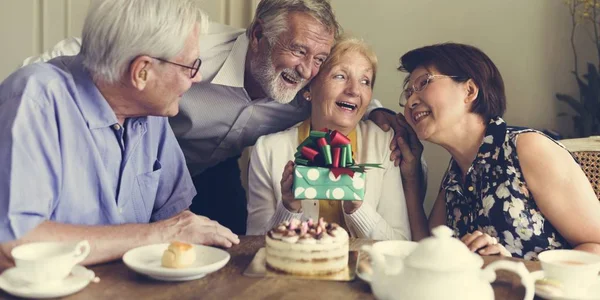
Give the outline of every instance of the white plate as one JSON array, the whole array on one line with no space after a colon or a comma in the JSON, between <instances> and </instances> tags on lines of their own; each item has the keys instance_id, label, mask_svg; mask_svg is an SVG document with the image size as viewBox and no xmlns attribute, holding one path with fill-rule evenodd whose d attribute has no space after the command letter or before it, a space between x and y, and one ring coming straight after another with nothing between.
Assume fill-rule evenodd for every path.
<instances>
[{"instance_id":1,"label":"white plate","mask_svg":"<svg viewBox=\"0 0 600 300\"><path fill-rule=\"evenodd\" d=\"M36 299L63 297L77 292L86 287L95 277L94 272L76 264L72 270L70 275L63 280L55 284L47 285L32 285L25 282L15 276L16 268L9 268L0 275L0 288L6 292L15 296L26 298L38 298Z\"/></svg>"},{"instance_id":2,"label":"white plate","mask_svg":"<svg viewBox=\"0 0 600 300\"><path fill-rule=\"evenodd\" d=\"M600 277L598 277L595 283L590 287L586 296L582 297L570 297L562 295L560 291L554 292L549 291L551 290L541 289L537 285L536 287L535 294L540 297L546 299L569 300L596 300L600 299ZM532 277L536 280L544 278L544 274L543 270L539 270L541 271L536 271L531 273Z\"/></svg>"},{"instance_id":3,"label":"white plate","mask_svg":"<svg viewBox=\"0 0 600 300\"><path fill-rule=\"evenodd\" d=\"M139 273L158 280L169 281L182 281L198 279L204 277L205 275L218 270L227 264L230 258L230 254L220 249L202 245L193 245L196 252L196 260L194 264L188 267L179 269L167 268L161 266L161 260L163 253L168 247L169 243L164 243L139 247L128 251L123 257L124 263L133 270Z\"/></svg>"}]
</instances>

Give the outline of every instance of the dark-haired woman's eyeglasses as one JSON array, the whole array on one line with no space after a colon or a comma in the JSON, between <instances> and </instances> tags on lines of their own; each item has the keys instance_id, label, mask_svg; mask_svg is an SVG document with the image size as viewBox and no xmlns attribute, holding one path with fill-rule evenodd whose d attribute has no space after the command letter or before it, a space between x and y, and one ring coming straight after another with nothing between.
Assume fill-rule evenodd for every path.
<instances>
[{"instance_id":1,"label":"dark-haired woman's eyeglasses","mask_svg":"<svg viewBox=\"0 0 600 300\"><path fill-rule=\"evenodd\" d=\"M462 76L456 76L437 74L433 75L433 74L426 73L418 77L414 80L412 85L407 85L400 96L399 106L404 107L407 103L408 99L412 96L413 93L423 91L428 85L432 78L465 78Z\"/></svg>"},{"instance_id":2,"label":"dark-haired woman's eyeglasses","mask_svg":"<svg viewBox=\"0 0 600 300\"><path fill-rule=\"evenodd\" d=\"M178 63L173 62L168 60L155 57L151 57L162 62L168 63L179 66L185 68L190 69L190 78L194 78L198 72L202 62L200 58L196 59L193 64L192 66L183 65Z\"/></svg>"}]
</instances>

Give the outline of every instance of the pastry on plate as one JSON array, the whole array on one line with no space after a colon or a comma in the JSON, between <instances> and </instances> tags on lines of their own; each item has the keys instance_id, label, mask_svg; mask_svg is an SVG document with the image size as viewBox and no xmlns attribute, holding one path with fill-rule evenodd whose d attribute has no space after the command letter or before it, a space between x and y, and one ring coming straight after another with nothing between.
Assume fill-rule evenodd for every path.
<instances>
[{"instance_id":1,"label":"pastry on plate","mask_svg":"<svg viewBox=\"0 0 600 300\"><path fill-rule=\"evenodd\" d=\"M164 251L161 262L163 267L172 268L183 268L191 266L196 260L196 252L193 245L187 243L181 242L176 242L171 243L168 248Z\"/></svg>"}]
</instances>

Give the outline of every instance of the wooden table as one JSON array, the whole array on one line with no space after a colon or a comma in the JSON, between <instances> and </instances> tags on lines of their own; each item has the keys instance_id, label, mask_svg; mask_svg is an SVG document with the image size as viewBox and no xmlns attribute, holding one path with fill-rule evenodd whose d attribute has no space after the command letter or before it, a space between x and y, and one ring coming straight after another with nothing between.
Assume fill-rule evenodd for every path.
<instances>
[{"instance_id":1,"label":"wooden table","mask_svg":"<svg viewBox=\"0 0 600 300\"><path fill-rule=\"evenodd\" d=\"M305 280L285 278L252 278L242 275L259 248L264 247L264 236L242 236L240 244L228 250L231 255L231 260L224 268L201 279L187 282L168 282L156 281L140 275L127 268L121 261L90 267L102 281L98 283L92 283L79 293L70 296L65 299L134 299L138 300L145 299L274 299L370 299L374 298L367 283L357 278L351 282L338 282ZM497 299L523 299L524 289L520 284L519 278L511 273L499 271L497 281L492 285ZM373 241L362 239L351 239L350 250L358 250L362 244L372 244ZM540 270L539 263L525 261L525 264L530 271ZM486 265L501 258L495 257L484 257ZM5 293L0 291L0 298L11 298ZM524 261L518 259L510 259L516 261Z\"/></svg>"}]
</instances>

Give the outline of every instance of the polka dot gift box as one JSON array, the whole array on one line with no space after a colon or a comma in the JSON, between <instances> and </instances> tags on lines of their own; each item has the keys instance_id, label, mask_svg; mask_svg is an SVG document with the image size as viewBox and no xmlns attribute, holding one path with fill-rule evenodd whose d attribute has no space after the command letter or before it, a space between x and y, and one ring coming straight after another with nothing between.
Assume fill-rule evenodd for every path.
<instances>
[{"instance_id":1,"label":"polka dot gift box","mask_svg":"<svg viewBox=\"0 0 600 300\"><path fill-rule=\"evenodd\" d=\"M355 164L350 140L339 132L325 129L320 131L311 131L309 137L298 146L295 156L295 167L293 188L295 199L359 200L363 200L365 192L365 171L371 167L380 167L380 164Z\"/></svg>"}]
</instances>

